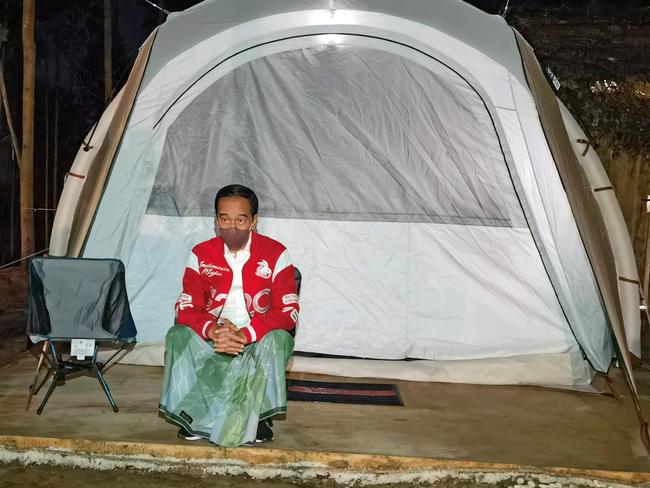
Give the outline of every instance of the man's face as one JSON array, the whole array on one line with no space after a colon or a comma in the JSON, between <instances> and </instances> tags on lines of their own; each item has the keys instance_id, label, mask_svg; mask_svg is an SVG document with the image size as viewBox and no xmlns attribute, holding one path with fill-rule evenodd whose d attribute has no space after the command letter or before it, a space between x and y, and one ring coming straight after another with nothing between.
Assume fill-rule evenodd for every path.
<instances>
[{"instance_id":1,"label":"man's face","mask_svg":"<svg viewBox=\"0 0 650 488\"><path fill-rule=\"evenodd\" d=\"M248 230L255 227L257 223L257 215L253 216L249 200L243 197L236 196L224 197L219 199L217 209L217 214L215 218L216 225L221 228L235 228L243 230Z\"/></svg>"}]
</instances>

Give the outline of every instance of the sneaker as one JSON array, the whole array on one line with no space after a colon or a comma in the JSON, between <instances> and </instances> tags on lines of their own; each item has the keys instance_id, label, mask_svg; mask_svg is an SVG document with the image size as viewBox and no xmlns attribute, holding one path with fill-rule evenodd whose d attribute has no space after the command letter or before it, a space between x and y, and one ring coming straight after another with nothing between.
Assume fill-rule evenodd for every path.
<instances>
[{"instance_id":1,"label":"sneaker","mask_svg":"<svg viewBox=\"0 0 650 488\"><path fill-rule=\"evenodd\" d=\"M195 435L190 432L183 427L181 427L178 432L177 436L182 439L189 441L196 441L202 439L202 437L197 435Z\"/></svg>"},{"instance_id":2,"label":"sneaker","mask_svg":"<svg viewBox=\"0 0 650 488\"><path fill-rule=\"evenodd\" d=\"M269 442L273 440L273 432L271 428L270 428L273 424L270 419L266 419L259 422L258 425L255 441L248 442L243 445L250 447L254 446L259 443Z\"/></svg>"},{"instance_id":3,"label":"sneaker","mask_svg":"<svg viewBox=\"0 0 650 488\"><path fill-rule=\"evenodd\" d=\"M265 442L269 442L273 440L273 432L271 428L273 422L269 419L266 419L259 422L256 437L256 442L259 443Z\"/></svg>"}]
</instances>

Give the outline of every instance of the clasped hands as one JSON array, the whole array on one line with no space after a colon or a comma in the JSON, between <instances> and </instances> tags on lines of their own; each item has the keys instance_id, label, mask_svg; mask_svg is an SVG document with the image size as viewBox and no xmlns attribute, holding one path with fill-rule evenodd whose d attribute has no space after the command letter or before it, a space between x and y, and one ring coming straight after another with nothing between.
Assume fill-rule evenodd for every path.
<instances>
[{"instance_id":1,"label":"clasped hands","mask_svg":"<svg viewBox=\"0 0 650 488\"><path fill-rule=\"evenodd\" d=\"M213 326L208 332L208 337L213 341L215 353L224 353L234 355L239 355L243 350L246 343L246 337L243 332L239 331L235 325L227 319L220 319L221 326L217 325Z\"/></svg>"}]
</instances>

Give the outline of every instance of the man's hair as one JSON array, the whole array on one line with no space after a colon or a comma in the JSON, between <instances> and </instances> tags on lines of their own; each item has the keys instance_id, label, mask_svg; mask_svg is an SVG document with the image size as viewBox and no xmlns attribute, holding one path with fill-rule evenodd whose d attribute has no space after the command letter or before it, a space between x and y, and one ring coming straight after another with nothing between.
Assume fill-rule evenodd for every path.
<instances>
[{"instance_id":1,"label":"man's hair","mask_svg":"<svg viewBox=\"0 0 650 488\"><path fill-rule=\"evenodd\" d=\"M259 202L257 197L251 188L238 184L231 184L233 185L228 185L220 189L217 193L215 199L215 212L218 212L218 203L219 199L227 197L242 197L248 199L251 207L251 212L253 216L257 215Z\"/></svg>"}]
</instances>

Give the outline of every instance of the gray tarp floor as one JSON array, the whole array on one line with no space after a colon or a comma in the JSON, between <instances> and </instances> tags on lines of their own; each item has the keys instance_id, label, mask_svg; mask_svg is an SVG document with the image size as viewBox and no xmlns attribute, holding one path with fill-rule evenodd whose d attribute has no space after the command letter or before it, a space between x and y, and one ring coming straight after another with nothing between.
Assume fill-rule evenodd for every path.
<instances>
[{"instance_id":1,"label":"gray tarp floor","mask_svg":"<svg viewBox=\"0 0 650 488\"><path fill-rule=\"evenodd\" d=\"M317 451L393 455L527 465L546 467L552 466L627 471L650 471L650 460L639 438L639 428L629 395L621 377L615 372L612 386L619 398L600 395L522 386L487 386L397 381L405 407L289 402L287 418L275 422L276 440L267 445L272 448L294 451ZM118 414L113 413L96 379L92 377L76 378L57 388L42 414L37 417L35 410L46 389L42 389L29 411L25 410L28 388L33 376L37 359L25 352L16 361L0 368L0 435L145 442L172 444L187 443L176 438L177 428L158 417L157 410L163 368L139 366L116 365L107 370L106 377L120 409ZM650 412L650 372L639 371L637 377L645 410ZM298 379L327 378L293 374ZM361 381L338 377L337 381ZM379 382L394 382L390 380L367 380Z\"/></svg>"}]
</instances>

